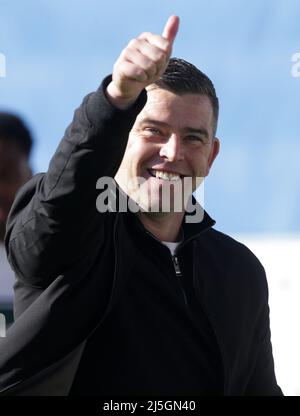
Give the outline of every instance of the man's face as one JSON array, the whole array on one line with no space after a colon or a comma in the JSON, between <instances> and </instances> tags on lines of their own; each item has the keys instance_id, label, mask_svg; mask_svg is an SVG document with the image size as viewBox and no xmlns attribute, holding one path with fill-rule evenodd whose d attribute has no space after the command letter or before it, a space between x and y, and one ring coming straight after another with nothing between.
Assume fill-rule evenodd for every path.
<instances>
[{"instance_id":1,"label":"man's face","mask_svg":"<svg viewBox=\"0 0 300 416\"><path fill-rule=\"evenodd\" d=\"M202 178L208 175L211 166L219 150L219 141L213 136L213 111L211 103L207 96L195 94L178 95L167 90L150 86L147 90L148 99L146 105L138 116L130 133L126 150L116 178L122 189L146 211L162 211L165 204L162 200L163 190L172 184L167 203L173 211L175 201L178 197L183 201L182 210L190 196L196 187L196 178ZM193 184L187 195L183 185L186 179L190 177ZM138 183L137 178L142 178Z\"/></svg>"},{"instance_id":2,"label":"man's face","mask_svg":"<svg viewBox=\"0 0 300 416\"><path fill-rule=\"evenodd\" d=\"M24 182L29 179L31 172L25 155L20 150L17 144L9 140L0 137L0 242L4 239L5 228L7 217L17 191Z\"/></svg>"}]
</instances>

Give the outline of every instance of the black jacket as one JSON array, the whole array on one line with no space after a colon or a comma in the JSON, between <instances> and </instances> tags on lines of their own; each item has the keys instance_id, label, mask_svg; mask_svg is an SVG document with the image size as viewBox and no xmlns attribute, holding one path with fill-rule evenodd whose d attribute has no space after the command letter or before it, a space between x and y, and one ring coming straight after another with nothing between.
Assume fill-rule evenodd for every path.
<instances>
[{"instance_id":1,"label":"black jacket","mask_svg":"<svg viewBox=\"0 0 300 416\"><path fill-rule=\"evenodd\" d=\"M100 215L96 208L96 200L99 192L96 188L97 179L104 176L114 177L124 154L129 131L146 101L146 94L144 90L134 106L125 111L114 108L106 99L104 92L110 78L106 78L96 93L89 94L75 113L74 118L50 163L47 173L37 175L20 190L12 208L7 226L6 245L9 261L16 273L15 296L15 314L17 319L0 345L0 393L5 394L68 394L87 339L105 319L121 296L136 256L135 242L128 226L128 213L107 212ZM205 213L203 221L197 224L184 224L185 242L193 245L196 254L194 264L195 290L215 335L222 359L223 371L224 395L282 395L275 378L270 336L267 282L263 268L257 259L246 247L212 228L214 221Z\"/></svg>"}]
</instances>

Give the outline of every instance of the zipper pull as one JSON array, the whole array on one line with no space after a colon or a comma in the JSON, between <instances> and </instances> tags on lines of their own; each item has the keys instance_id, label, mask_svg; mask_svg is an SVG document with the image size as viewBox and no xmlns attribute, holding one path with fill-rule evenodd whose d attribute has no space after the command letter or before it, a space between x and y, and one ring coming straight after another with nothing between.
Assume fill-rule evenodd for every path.
<instances>
[{"instance_id":1,"label":"zipper pull","mask_svg":"<svg viewBox=\"0 0 300 416\"><path fill-rule=\"evenodd\" d=\"M178 258L175 254L173 257L172 255L172 258L175 270L176 276L181 277L182 277L182 273L181 272L179 263Z\"/></svg>"}]
</instances>

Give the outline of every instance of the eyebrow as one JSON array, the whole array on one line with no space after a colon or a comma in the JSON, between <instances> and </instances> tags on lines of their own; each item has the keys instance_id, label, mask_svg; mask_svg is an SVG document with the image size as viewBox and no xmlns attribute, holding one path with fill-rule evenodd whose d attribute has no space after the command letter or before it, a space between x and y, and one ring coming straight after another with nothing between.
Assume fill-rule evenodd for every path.
<instances>
[{"instance_id":1,"label":"eyebrow","mask_svg":"<svg viewBox=\"0 0 300 416\"><path fill-rule=\"evenodd\" d=\"M147 118L142 120L141 119L141 124L151 124L163 127L169 127L171 126L167 123L156 120L151 119Z\"/></svg>"},{"instance_id":2,"label":"eyebrow","mask_svg":"<svg viewBox=\"0 0 300 416\"><path fill-rule=\"evenodd\" d=\"M187 127L183 129L183 130L189 133L197 133L202 135L206 137L207 138L209 138L209 134L207 130L204 128L197 128ZM150 124L162 127L171 127L168 123L160 121L147 118L141 121L141 124Z\"/></svg>"},{"instance_id":3,"label":"eyebrow","mask_svg":"<svg viewBox=\"0 0 300 416\"><path fill-rule=\"evenodd\" d=\"M204 128L199 128L195 129L190 127L185 128L187 129L183 129L190 133L197 133L202 135L206 137L207 138L209 138L209 134L207 130Z\"/></svg>"}]
</instances>

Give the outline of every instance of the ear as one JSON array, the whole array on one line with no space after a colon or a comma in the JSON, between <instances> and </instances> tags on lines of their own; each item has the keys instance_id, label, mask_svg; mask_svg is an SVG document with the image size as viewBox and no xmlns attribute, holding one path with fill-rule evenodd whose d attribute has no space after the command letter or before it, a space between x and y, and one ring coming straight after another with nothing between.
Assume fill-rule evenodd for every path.
<instances>
[{"instance_id":1,"label":"ear","mask_svg":"<svg viewBox=\"0 0 300 416\"><path fill-rule=\"evenodd\" d=\"M220 148L220 140L216 137L214 137L213 139L211 151L208 161L207 176L209 172L211 167L219 152Z\"/></svg>"}]
</instances>

